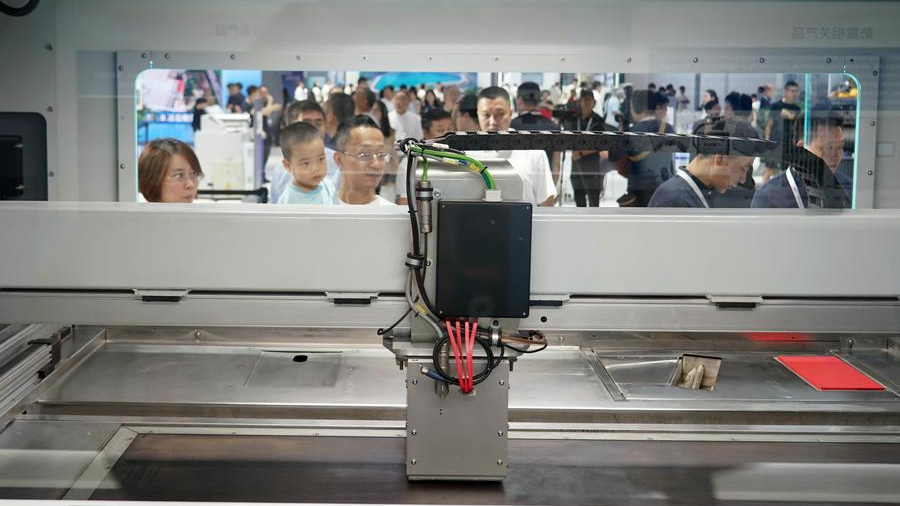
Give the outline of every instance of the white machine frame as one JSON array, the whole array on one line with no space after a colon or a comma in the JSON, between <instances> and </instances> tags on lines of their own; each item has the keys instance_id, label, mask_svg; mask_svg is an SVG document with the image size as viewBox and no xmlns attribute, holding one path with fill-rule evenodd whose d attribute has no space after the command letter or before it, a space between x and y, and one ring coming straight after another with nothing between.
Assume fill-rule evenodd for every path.
<instances>
[{"instance_id":1,"label":"white machine frame","mask_svg":"<svg viewBox=\"0 0 900 506\"><path fill-rule=\"evenodd\" d=\"M0 250L0 278L0 322L52 321L112 325L205 325L228 326L379 327L403 312L404 261L408 246L409 225L404 208L312 207L210 204L202 206L92 203L0 203L0 228L16 239ZM900 326L900 266L900 211L815 212L811 211L645 210L603 211L589 214L567 209L537 209L534 216L531 298L535 307L521 328L569 330L801 331L895 333ZM280 244L261 253L259 244ZM777 245L776 250L763 250L759 245ZM369 299L369 305L344 303ZM111 239L123 247L110 247Z\"/></svg>"}]
</instances>

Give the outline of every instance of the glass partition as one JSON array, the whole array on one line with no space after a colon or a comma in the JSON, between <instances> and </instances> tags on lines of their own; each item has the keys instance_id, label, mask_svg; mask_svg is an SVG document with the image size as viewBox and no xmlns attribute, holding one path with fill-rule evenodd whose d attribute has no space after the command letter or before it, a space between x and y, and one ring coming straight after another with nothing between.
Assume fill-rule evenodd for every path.
<instances>
[{"instance_id":1,"label":"glass partition","mask_svg":"<svg viewBox=\"0 0 900 506\"><path fill-rule=\"evenodd\" d=\"M540 171L549 171L552 182L541 195L556 195L550 200L533 203L570 207L699 207L722 208L779 207L852 207L854 203L855 154L859 89L849 74L658 74L518 72L417 72L289 71L150 69L137 77L136 146L139 154L153 141L164 138L179 140L194 151L203 176L196 181L197 199L277 203L286 189L300 188L282 149L281 132L289 123L310 121L321 133L327 176L304 186L307 191L327 183L335 197L340 193L343 155L333 143L340 122L361 114L370 116L382 133L384 147L373 158L384 170L375 192L388 203L404 202L402 155L391 147L394 141L403 137L432 138L448 132L497 129L638 132L645 134L720 135L774 141L764 157L711 157L693 152L584 151L547 152ZM508 99L509 115L493 122L478 95L488 89L501 90ZM398 99L405 112L399 116L395 110ZM177 181L192 186L190 176ZM536 169L513 167L526 173Z\"/></svg>"}]
</instances>

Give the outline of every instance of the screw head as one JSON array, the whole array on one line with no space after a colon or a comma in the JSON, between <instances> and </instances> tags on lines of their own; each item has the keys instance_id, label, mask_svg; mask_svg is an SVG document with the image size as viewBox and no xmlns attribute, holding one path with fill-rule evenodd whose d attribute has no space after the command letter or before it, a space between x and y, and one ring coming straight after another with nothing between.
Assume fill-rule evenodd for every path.
<instances>
[{"instance_id":1,"label":"screw head","mask_svg":"<svg viewBox=\"0 0 900 506\"><path fill-rule=\"evenodd\" d=\"M878 75L878 71L873 71L873 76L877 76Z\"/></svg>"},{"instance_id":2,"label":"screw head","mask_svg":"<svg viewBox=\"0 0 900 506\"><path fill-rule=\"evenodd\" d=\"M869 126L875 126L876 122L873 120L871 120L869 124L871 125Z\"/></svg>"},{"instance_id":3,"label":"screw head","mask_svg":"<svg viewBox=\"0 0 900 506\"><path fill-rule=\"evenodd\" d=\"M560 61L562 62L566 61L566 57L562 56L564 57L560 57Z\"/></svg>"},{"instance_id":4,"label":"screw head","mask_svg":"<svg viewBox=\"0 0 900 506\"><path fill-rule=\"evenodd\" d=\"M500 58L498 57L500 56L494 56L493 60L496 62L497 60L498 62Z\"/></svg>"},{"instance_id":5,"label":"screw head","mask_svg":"<svg viewBox=\"0 0 900 506\"><path fill-rule=\"evenodd\" d=\"M232 60L235 60L236 58L236 54L230 54L229 58Z\"/></svg>"},{"instance_id":6,"label":"screw head","mask_svg":"<svg viewBox=\"0 0 900 506\"><path fill-rule=\"evenodd\" d=\"M760 57L759 59L759 63L765 63L765 59L764 57Z\"/></svg>"},{"instance_id":7,"label":"screw head","mask_svg":"<svg viewBox=\"0 0 900 506\"><path fill-rule=\"evenodd\" d=\"M412 381L413 385L417 385L418 384L418 380L414 378Z\"/></svg>"},{"instance_id":8,"label":"screw head","mask_svg":"<svg viewBox=\"0 0 900 506\"><path fill-rule=\"evenodd\" d=\"M363 61L368 60L368 57L365 55L363 55L362 58Z\"/></svg>"},{"instance_id":9,"label":"screw head","mask_svg":"<svg viewBox=\"0 0 900 506\"><path fill-rule=\"evenodd\" d=\"M53 45L48 43L49 44L46 44L44 48L48 51L53 51Z\"/></svg>"},{"instance_id":10,"label":"screw head","mask_svg":"<svg viewBox=\"0 0 900 506\"><path fill-rule=\"evenodd\" d=\"M412 429L411 431L411 435L417 435L417 431L416 429Z\"/></svg>"},{"instance_id":11,"label":"screw head","mask_svg":"<svg viewBox=\"0 0 900 506\"><path fill-rule=\"evenodd\" d=\"M693 63L697 63L699 62L699 58L697 57L693 57L692 60Z\"/></svg>"},{"instance_id":12,"label":"screw head","mask_svg":"<svg viewBox=\"0 0 900 506\"><path fill-rule=\"evenodd\" d=\"M55 175L54 171L49 171L48 173L48 177L54 177Z\"/></svg>"},{"instance_id":13,"label":"screw head","mask_svg":"<svg viewBox=\"0 0 900 506\"><path fill-rule=\"evenodd\" d=\"M47 112L53 112L54 110L55 109L51 106L48 106L46 109Z\"/></svg>"},{"instance_id":14,"label":"screw head","mask_svg":"<svg viewBox=\"0 0 900 506\"><path fill-rule=\"evenodd\" d=\"M435 58L431 55L430 54L427 58L428 61L433 61L434 59Z\"/></svg>"},{"instance_id":15,"label":"screw head","mask_svg":"<svg viewBox=\"0 0 900 506\"><path fill-rule=\"evenodd\" d=\"M829 64L832 63L832 58L828 57L830 58L826 58L825 62Z\"/></svg>"},{"instance_id":16,"label":"screw head","mask_svg":"<svg viewBox=\"0 0 900 506\"><path fill-rule=\"evenodd\" d=\"M126 168L126 164L124 163L120 163L119 166L120 169L124 170Z\"/></svg>"},{"instance_id":17,"label":"screw head","mask_svg":"<svg viewBox=\"0 0 900 506\"><path fill-rule=\"evenodd\" d=\"M417 461L414 457L413 459L410 460L410 464L412 465L416 465Z\"/></svg>"},{"instance_id":18,"label":"screw head","mask_svg":"<svg viewBox=\"0 0 900 506\"><path fill-rule=\"evenodd\" d=\"M124 65L120 65L117 67L119 71L124 71L125 69Z\"/></svg>"},{"instance_id":19,"label":"screw head","mask_svg":"<svg viewBox=\"0 0 900 506\"><path fill-rule=\"evenodd\" d=\"M497 434L500 438L501 437L504 435L504 431L501 430L497 432Z\"/></svg>"},{"instance_id":20,"label":"screw head","mask_svg":"<svg viewBox=\"0 0 900 506\"><path fill-rule=\"evenodd\" d=\"M871 176L873 175L873 171L874 170L870 169L868 170L867 171L867 175Z\"/></svg>"},{"instance_id":21,"label":"screw head","mask_svg":"<svg viewBox=\"0 0 900 506\"><path fill-rule=\"evenodd\" d=\"M164 56L165 59L170 59L171 56L170 53L165 53Z\"/></svg>"},{"instance_id":22,"label":"screw head","mask_svg":"<svg viewBox=\"0 0 900 506\"><path fill-rule=\"evenodd\" d=\"M503 380L499 380L499 385L501 386L505 385L505 381Z\"/></svg>"},{"instance_id":23,"label":"screw head","mask_svg":"<svg viewBox=\"0 0 900 506\"><path fill-rule=\"evenodd\" d=\"M627 63L631 63L632 62L632 58L631 57L627 57L626 60Z\"/></svg>"},{"instance_id":24,"label":"screw head","mask_svg":"<svg viewBox=\"0 0 900 506\"><path fill-rule=\"evenodd\" d=\"M147 53L141 53L141 57L142 59L146 59L147 57Z\"/></svg>"},{"instance_id":25,"label":"screw head","mask_svg":"<svg viewBox=\"0 0 900 506\"><path fill-rule=\"evenodd\" d=\"M504 463L502 459L498 459L497 461L497 465L499 466L503 466Z\"/></svg>"},{"instance_id":26,"label":"screw head","mask_svg":"<svg viewBox=\"0 0 900 506\"><path fill-rule=\"evenodd\" d=\"M295 58L298 62L299 61L302 59L300 55L296 55Z\"/></svg>"}]
</instances>

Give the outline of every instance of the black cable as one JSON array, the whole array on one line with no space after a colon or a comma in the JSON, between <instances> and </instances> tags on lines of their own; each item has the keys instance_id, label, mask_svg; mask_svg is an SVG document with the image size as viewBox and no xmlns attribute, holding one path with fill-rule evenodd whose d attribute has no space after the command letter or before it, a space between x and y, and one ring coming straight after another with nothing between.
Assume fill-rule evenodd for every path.
<instances>
[{"instance_id":1,"label":"black cable","mask_svg":"<svg viewBox=\"0 0 900 506\"><path fill-rule=\"evenodd\" d=\"M400 317L391 325L387 329L379 328L376 334L380 336L391 331L405 319L409 314L412 310L412 307L409 307L404 314Z\"/></svg>"},{"instance_id":2,"label":"black cable","mask_svg":"<svg viewBox=\"0 0 900 506\"><path fill-rule=\"evenodd\" d=\"M20 7L11 7L0 0L0 13L15 17L22 17L27 15L34 11L40 2L40 0L32 0Z\"/></svg>"},{"instance_id":3,"label":"black cable","mask_svg":"<svg viewBox=\"0 0 900 506\"><path fill-rule=\"evenodd\" d=\"M485 353L486 360L485 367L477 374L473 375L473 385L476 385L487 379L493 370L502 362L504 355L504 351L501 346L499 357L495 359L490 340L482 338L476 338L475 341L481 346ZM440 363L440 357L441 351L444 346L449 346L450 342L449 335L445 333L435 344L432 357L434 370L448 383L453 384L459 384L459 379L443 369Z\"/></svg>"},{"instance_id":4,"label":"black cable","mask_svg":"<svg viewBox=\"0 0 900 506\"><path fill-rule=\"evenodd\" d=\"M422 252L419 235L419 228L416 209L414 202L413 194L415 182L415 172L412 166L413 154L409 149L409 145L414 139L408 138L400 142L407 154L407 186L406 190L408 211L410 218L413 246L413 255L420 257ZM423 303L428 310L432 315L436 314L425 289L424 280L421 269L414 269L414 277ZM427 262L426 258L423 262Z\"/></svg>"},{"instance_id":5,"label":"black cable","mask_svg":"<svg viewBox=\"0 0 900 506\"><path fill-rule=\"evenodd\" d=\"M521 349L502 342L501 339L501 344L503 348L507 348L517 352L525 354L536 353L541 351L547 348L548 344L546 341L543 346L537 349L529 350L525 349Z\"/></svg>"}]
</instances>

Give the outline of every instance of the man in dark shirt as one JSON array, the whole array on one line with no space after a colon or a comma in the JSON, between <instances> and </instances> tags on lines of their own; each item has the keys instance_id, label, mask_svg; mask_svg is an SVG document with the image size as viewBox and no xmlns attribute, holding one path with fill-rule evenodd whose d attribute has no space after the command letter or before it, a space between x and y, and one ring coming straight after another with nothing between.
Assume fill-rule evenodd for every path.
<instances>
[{"instance_id":1,"label":"man in dark shirt","mask_svg":"<svg viewBox=\"0 0 900 506\"><path fill-rule=\"evenodd\" d=\"M765 129L765 139L778 143L782 142L786 130L794 128L794 124L802 114L802 109L797 103L799 96L799 85L794 81L790 80L785 83L782 98L771 105ZM781 159L766 160L766 172L764 176L765 182L784 167Z\"/></svg>"},{"instance_id":2,"label":"man in dark shirt","mask_svg":"<svg viewBox=\"0 0 900 506\"><path fill-rule=\"evenodd\" d=\"M228 83L227 87L229 95L226 106L227 111L233 113L238 113L242 112L241 107L245 100L245 96L241 92L243 87L241 83L234 83Z\"/></svg>"},{"instance_id":3,"label":"man in dark shirt","mask_svg":"<svg viewBox=\"0 0 900 506\"><path fill-rule=\"evenodd\" d=\"M683 171L679 171L677 175L660 185L650 200L650 207L681 207L702 208L725 207L716 203L719 198L745 180L747 172L751 169L754 157L741 155L698 154ZM726 132L725 120L714 124L714 131Z\"/></svg>"},{"instance_id":4,"label":"man in dark shirt","mask_svg":"<svg viewBox=\"0 0 900 506\"><path fill-rule=\"evenodd\" d=\"M541 89L535 82L524 82L517 89L516 103L518 116L511 121L510 127L517 130L559 131L557 124L543 116L540 112ZM560 153L552 150L546 150L554 182L558 186L560 177L561 157Z\"/></svg>"},{"instance_id":5,"label":"man in dark shirt","mask_svg":"<svg viewBox=\"0 0 900 506\"><path fill-rule=\"evenodd\" d=\"M822 159L835 178L828 177L822 185L831 188L835 185L843 192L844 204L848 208L852 205L853 179L837 171L843 156L843 142L842 121L839 117L831 115L827 112L812 115L810 129L810 141L806 148L809 152ZM805 208L810 206L806 186L800 174L793 170L783 171L771 179L755 193L751 206L758 208Z\"/></svg>"},{"instance_id":6,"label":"man in dark shirt","mask_svg":"<svg viewBox=\"0 0 900 506\"><path fill-rule=\"evenodd\" d=\"M657 188L673 175L673 165L672 154L667 152L628 152L631 162L628 178L627 194L619 200L620 206L631 207L646 207ZM658 95L647 90L635 90L631 102L631 111L634 122L628 130L634 132L667 133L675 133L674 126L656 118Z\"/></svg>"},{"instance_id":7,"label":"man in dark shirt","mask_svg":"<svg viewBox=\"0 0 900 506\"><path fill-rule=\"evenodd\" d=\"M603 182L606 171L602 170L601 164L608 153L588 150L577 150L572 152L572 165L571 182L573 187L575 202L578 207L598 207L603 188ZM579 106L575 117L567 120L564 125L566 130L577 131L592 131L601 132L606 130L605 122L599 115L594 112L595 98L591 90L584 90L579 99Z\"/></svg>"}]
</instances>

